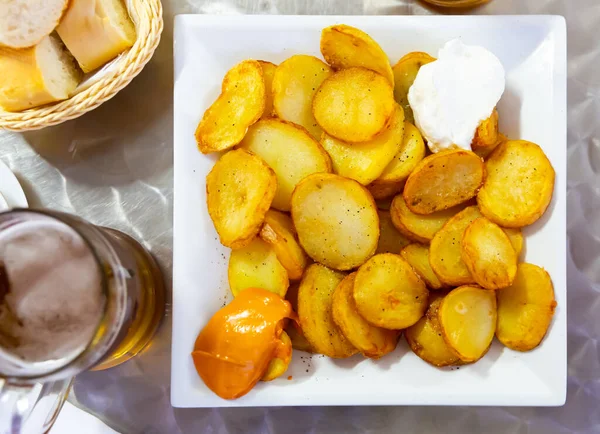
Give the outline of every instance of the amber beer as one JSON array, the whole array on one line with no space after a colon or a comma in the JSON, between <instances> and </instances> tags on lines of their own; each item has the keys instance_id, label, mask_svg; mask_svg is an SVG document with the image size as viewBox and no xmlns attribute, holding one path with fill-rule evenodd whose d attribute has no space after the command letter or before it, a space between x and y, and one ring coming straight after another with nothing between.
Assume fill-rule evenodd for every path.
<instances>
[{"instance_id":1,"label":"amber beer","mask_svg":"<svg viewBox=\"0 0 600 434\"><path fill-rule=\"evenodd\" d=\"M165 288L161 273L153 257L134 239L116 230L94 226L76 217L51 211L15 210L0 214L0 378L15 383L40 382L67 378L87 369L101 370L118 365L132 358L148 345L160 324L165 308Z\"/></svg>"}]
</instances>

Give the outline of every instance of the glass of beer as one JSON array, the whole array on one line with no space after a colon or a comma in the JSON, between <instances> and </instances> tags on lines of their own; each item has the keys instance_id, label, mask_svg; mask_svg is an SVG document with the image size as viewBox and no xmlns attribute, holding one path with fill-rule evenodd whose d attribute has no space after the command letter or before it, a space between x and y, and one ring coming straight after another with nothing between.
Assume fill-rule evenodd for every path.
<instances>
[{"instance_id":1,"label":"glass of beer","mask_svg":"<svg viewBox=\"0 0 600 434\"><path fill-rule=\"evenodd\" d=\"M148 345L160 324L165 308L165 287L161 272L152 256L134 239L116 230L95 226L75 216L47 210L16 209L0 214L0 433L19 433L26 427L28 432L48 432L63 404L74 376L85 370L102 370L118 365L132 358Z\"/></svg>"}]
</instances>

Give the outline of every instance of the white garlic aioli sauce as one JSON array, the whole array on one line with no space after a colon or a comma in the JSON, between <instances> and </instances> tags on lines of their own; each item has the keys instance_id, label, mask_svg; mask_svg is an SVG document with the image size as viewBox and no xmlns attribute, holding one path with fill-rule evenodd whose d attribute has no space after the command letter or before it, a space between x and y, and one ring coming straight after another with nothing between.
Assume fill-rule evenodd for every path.
<instances>
[{"instance_id":1,"label":"white garlic aioli sauce","mask_svg":"<svg viewBox=\"0 0 600 434\"><path fill-rule=\"evenodd\" d=\"M427 140L429 148L434 153L451 148L471 149L471 143L478 125L492 114L505 89L505 73L503 65L495 55L483 47L466 45L457 38L448 42L439 50L438 59L421 67L408 94L408 100L413 112L416 125Z\"/></svg>"}]
</instances>

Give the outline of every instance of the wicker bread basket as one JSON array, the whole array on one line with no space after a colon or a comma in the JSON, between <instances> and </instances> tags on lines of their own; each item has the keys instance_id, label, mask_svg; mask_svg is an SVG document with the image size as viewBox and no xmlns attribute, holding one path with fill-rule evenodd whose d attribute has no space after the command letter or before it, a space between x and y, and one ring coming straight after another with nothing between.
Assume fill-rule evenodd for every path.
<instances>
[{"instance_id":1,"label":"wicker bread basket","mask_svg":"<svg viewBox=\"0 0 600 434\"><path fill-rule=\"evenodd\" d=\"M34 130L61 123L78 117L94 109L109 99L131 82L133 78L139 74L144 66L150 59L159 43L161 33L163 29L162 8L160 0L125 0L128 10L136 29L137 34L135 43L130 49L122 54L105 68L86 80L93 83L66 100L19 112L7 112L0 110L0 130L25 131Z\"/></svg>"}]
</instances>

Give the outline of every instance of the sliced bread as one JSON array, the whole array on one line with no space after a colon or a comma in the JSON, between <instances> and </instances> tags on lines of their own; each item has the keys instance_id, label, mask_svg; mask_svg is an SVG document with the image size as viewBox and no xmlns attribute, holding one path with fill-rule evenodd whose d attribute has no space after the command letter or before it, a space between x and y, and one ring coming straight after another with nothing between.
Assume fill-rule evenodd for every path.
<instances>
[{"instance_id":1,"label":"sliced bread","mask_svg":"<svg viewBox=\"0 0 600 434\"><path fill-rule=\"evenodd\" d=\"M0 45L5 47L16 48L24 48L31 47L37 44L45 37L54 31L68 5L69 0L0 0Z\"/></svg>"},{"instance_id":2,"label":"sliced bread","mask_svg":"<svg viewBox=\"0 0 600 434\"><path fill-rule=\"evenodd\" d=\"M82 74L73 58L56 35L46 36L36 47L18 50L0 48L0 107L7 111L19 111L49 103L66 99L71 96L80 81Z\"/></svg>"},{"instance_id":3,"label":"sliced bread","mask_svg":"<svg viewBox=\"0 0 600 434\"><path fill-rule=\"evenodd\" d=\"M58 34L78 62L82 70L87 73L96 69L111 60L134 44L136 37L135 29L122 0L71 0L71 3L60 24L57 29Z\"/></svg>"}]
</instances>

